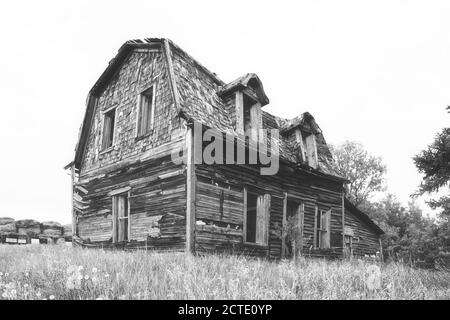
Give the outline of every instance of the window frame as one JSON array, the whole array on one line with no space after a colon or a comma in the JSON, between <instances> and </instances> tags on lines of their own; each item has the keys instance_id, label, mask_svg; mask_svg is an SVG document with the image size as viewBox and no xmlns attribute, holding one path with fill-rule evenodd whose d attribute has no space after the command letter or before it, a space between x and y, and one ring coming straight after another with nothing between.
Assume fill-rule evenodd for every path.
<instances>
[{"instance_id":1,"label":"window frame","mask_svg":"<svg viewBox=\"0 0 450 320\"><path fill-rule=\"evenodd\" d=\"M286 201L285 203L286 207L286 217L285 219L287 224L288 217L289 218L287 214L288 208L290 203L295 205L295 214L297 218L298 227L300 231L300 241L298 250L301 255L303 251L303 247L305 243L304 240L304 232L305 226L304 222L305 210L305 202L301 198L285 193ZM285 245L285 250L287 250L287 242Z\"/></svg>"},{"instance_id":2,"label":"window frame","mask_svg":"<svg viewBox=\"0 0 450 320\"><path fill-rule=\"evenodd\" d=\"M270 215L271 207L271 195L268 193L263 193L253 190L249 191L247 187L244 187L243 192L244 199L243 212L243 235L242 242L247 245L268 247L269 242ZM257 205L256 212L255 239L255 242L247 241L247 217L248 197L248 193L251 193L252 195L256 195L257 202L261 200L258 199L262 199L262 204L261 208L265 209L267 205L267 209L264 213L264 228L262 232L265 232L262 236L263 242L257 242L259 229L258 228L258 207ZM268 206L266 203L268 200Z\"/></svg>"},{"instance_id":3,"label":"window frame","mask_svg":"<svg viewBox=\"0 0 450 320\"><path fill-rule=\"evenodd\" d=\"M327 237L331 238L331 222L332 212L331 208L327 210L319 209L317 205L316 206L315 212L314 227L314 248L317 249L330 249L331 247L331 240L329 240L329 247L323 247L322 240L322 233L324 232L328 233ZM323 226L323 216L329 213L329 222L326 229ZM320 222L320 229L319 226L319 220Z\"/></svg>"},{"instance_id":4,"label":"window frame","mask_svg":"<svg viewBox=\"0 0 450 320\"><path fill-rule=\"evenodd\" d=\"M127 242L131 241L131 220L130 199L131 193L129 187L113 190L107 195L111 196L112 204L112 242L114 243ZM126 197L125 201L127 205L126 212L126 217L119 217L117 207L116 209L117 203L117 199L120 197ZM119 226L120 220L125 220L123 219L127 219L127 235L126 239L119 240Z\"/></svg>"},{"instance_id":5,"label":"window frame","mask_svg":"<svg viewBox=\"0 0 450 320\"><path fill-rule=\"evenodd\" d=\"M139 138L148 136L153 132L156 107L156 88L157 82L153 82L153 83L146 87L146 89L140 91L137 98L136 129L135 138L139 139ZM142 101L144 96L148 101L149 99L145 96L148 96L147 92L151 91L151 110L150 123L148 127L145 132L142 132L142 122L139 122L142 111Z\"/></svg>"},{"instance_id":6,"label":"window frame","mask_svg":"<svg viewBox=\"0 0 450 320\"><path fill-rule=\"evenodd\" d=\"M101 148L101 153L104 153L109 151L113 149L115 145L116 141L117 120L117 114L118 106L116 105L102 111L102 127ZM112 133L111 145L106 147L105 145L104 147L106 135L105 132L105 126L107 114L111 112L112 111L114 111L114 117Z\"/></svg>"}]
</instances>

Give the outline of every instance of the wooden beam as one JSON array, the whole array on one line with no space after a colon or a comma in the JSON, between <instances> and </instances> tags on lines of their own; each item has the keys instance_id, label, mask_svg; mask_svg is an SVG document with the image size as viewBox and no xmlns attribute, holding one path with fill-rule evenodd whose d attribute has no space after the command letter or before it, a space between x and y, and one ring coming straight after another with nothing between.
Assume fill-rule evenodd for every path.
<instances>
[{"instance_id":1,"label":"wooden beam","mask_svg":"<svg viewBox=\"0 0 450 320\"><path fill-rule=\"evenodd\" d=\"M318 207L316 204L315 208L314 225L314 236L313 234L314 243L313 241L314 248L316 248L318 247L317 230L317 225L318 211Z\"/></svg>"},{"instance_id":2,"label":"wooden beam","mask_svg":"<svg viewBox=\"0 0 450 320\"><path fill-rule=\"evenodd\" d=\"M298 250L300 255L304 254L303 253L303 247L304 221L304 204L303 202L299 205L298 210L298 224L300 231L300 237L299 246Z\"/></svg>"},{"instance_id":3,"label":"wooden beam","mask_svg":"<svg viewBox=\"0 0 450 320\"><path fill-rule=\"evenodd\" d=\"M244 104L243 95L242 91L236 91L235 96L235 105L236 111L235 109L236 123L236 127L235 129L238 134L244 134Z\"/></svg>"},{"instance_id":4,"label":"wooden beam","mask_svg":"<svg viewBox=\"0 0 450 320\"><path fill-rule=\"evenodd\" d=\"M260 132L258 131L263 128L262 127L262 115L260 102L255 104L250 107L251 130L252 128L251 137L255 142L258 142L261 137L259 137Z\"/></svg>"},{"instance_id":5,"label":"wooden beam","mask_svg":"<svg viewBox=\"0 0 450 320\"><path fill-rule=\"evenodd\" d=\"M195 193L196 187L195 164L194 159L194 133L192 127L188 127L187 132L186 139L187 161L187 166L186 171L187 175L186 180L187 206L186 204L186 252L190 254L195 253L195 201L196 197Z\"/></svg>"},{"instance_id":6,"label":"wooden beam","mask_svg":"<svg viewBox=\"0 0 450 320\"><path fill-rule=\"evenodd\" d=\"M76 236L77 234L76 229L76 215L74 199L75 194L74 192L75 172L75 165L73 162L70 167L71 171L71 183L70 187L71 191L72 213L72 235ZM72 242L73 244L73 239Z\"/></svg>"},{"instance_id":7,"label":"wooden beam","mask_svg":"<svg viewBox=\"0 0 450 320\"><path fill-rule=\"evenodd\" d=\"M344 258L345 256L346 249L345 240L345 199L344 190L342 193L342 254Z\"/></svg>"},{"instance_id":8,"label":"wooden beam","mask_svg":"<svg viewBox=\"0 0 450 320\"><path fill-rule=\"evenodd\" d=\"M283 207L282 227L282 245L281 258L283 259L285 258L286 250L286 237L287 217L287 199L288 195L287 192L284 192Z\"/></svg>"},{"instance_id":9,"label":"wooden beam","mask_svg":"<svg viewBox=\"0 0 450 320\"><path fill-rule=\"evenodd\" d=\"M247 234L246 236L247 230L247 189L245 186L243 189L243 203L244 201L243 210L243 241L244 243L247 242Z\"/></svg>"},{"instance_id":10,"label":"wooden beam","mask_svg":"<svg viewBox=\"0 0 450 320\"><path fill-rule=\"evenodd\" d=\"M380 259L382 263L384 261L383 250L381 236L379 236L378 239L379 239L380 253Z\"/></svg>"}]
</instances>

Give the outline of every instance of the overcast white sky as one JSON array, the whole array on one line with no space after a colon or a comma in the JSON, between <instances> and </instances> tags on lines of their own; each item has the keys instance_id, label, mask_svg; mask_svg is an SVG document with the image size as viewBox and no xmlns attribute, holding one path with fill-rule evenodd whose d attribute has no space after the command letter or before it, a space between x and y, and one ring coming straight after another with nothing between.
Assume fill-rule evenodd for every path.
<instances>
[{"instance_id":1,"label":"overcast white sky","mask_svg":"<svg viewBox=\"0 0 450 320\"><path fill-rule=\"evenodd\" d=\"M168 37L227 82L250 71L258 74L271 101L266 110L279 116L291 118L307 110L313 114L321 127L328 142L336 144L348 139L361 142L373 154L382 156L388 167L388 187L405 205L421 180L410 158L431 143L435 134L450 122L444 108L450 103L450 1L229 1L70 1L19 1L0 3L0 145L1 149L0 170L0 216L8 216L18 219L54 220L63 223L70 223L70 178L62 168L73 159L73 152L84 111L87 93L122 44L129 39L151 37Z\"/></svg>"}]
</instances>

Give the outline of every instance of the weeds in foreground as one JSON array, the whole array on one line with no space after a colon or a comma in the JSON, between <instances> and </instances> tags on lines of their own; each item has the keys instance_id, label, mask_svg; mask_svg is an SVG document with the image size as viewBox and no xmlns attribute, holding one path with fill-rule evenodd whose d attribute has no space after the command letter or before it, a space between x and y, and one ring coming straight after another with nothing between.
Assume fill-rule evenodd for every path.
<instances>
[{"instance_id":1,"label":"weeds in foreground","mask_svg":"<svg viewBox=\"0 0 450 320\"><path fill-rule=\"evenodd\" d=\"M307 259L301 258L296 261L271 262L264 260L251 259L241 256L211 255L200 257L187 256L182 253L155 253L143 251L129 252L74 248L65 246L41 246L37 245L19 246L2 245L0 249L0 299L257 299L450 299L450 272L412 269L401 264L376 264L372 262L359 260L347 261L328 261L321 259Z\"/></svg>"}]
</instances>

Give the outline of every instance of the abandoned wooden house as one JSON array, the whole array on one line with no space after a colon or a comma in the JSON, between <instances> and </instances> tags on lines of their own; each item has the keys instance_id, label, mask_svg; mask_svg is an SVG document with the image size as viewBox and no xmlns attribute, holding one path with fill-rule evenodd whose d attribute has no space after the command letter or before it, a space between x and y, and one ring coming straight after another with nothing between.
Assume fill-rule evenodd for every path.
<instances>
[{"instance_id":1,"label":"abandoned wooden house","mask_svg":"<svg viewBox=\"0 0 450 320\"><path fill-rule=\"evenodd\" d=\"M294 250L311 255L327 255L334 256L372 254L380 250L379 236L384 232L345 198L344 185L347 181L335 172L332 165L333 160L321 130L311 114L305 113L294 119L283 119L264 111L263 107L269 103L261 81L256 74L247 74L230 83L225 83L171 41L153 38L125 42L88 94L86 110L73 160L66 168L71 170L73 191L73 239L77 244L93 247L135 249L176 250L199 253L208 252L232 252L275 259L290 256ZM276 150L273 155L279 156L279 169L275 175L261 175L262 163L237 163L229 164L198 162L195 147L206 148L205 143L194 130L197 125L203 131L210 129L232 136L232 150L243 140L246 153L252 148L248 140L269 138L261 136L242 138L247 129L277 129L280 135L273 141ZM185 149L180 155L182 162L173 161L174 150Z\"/></svg>"}]
</instances>

